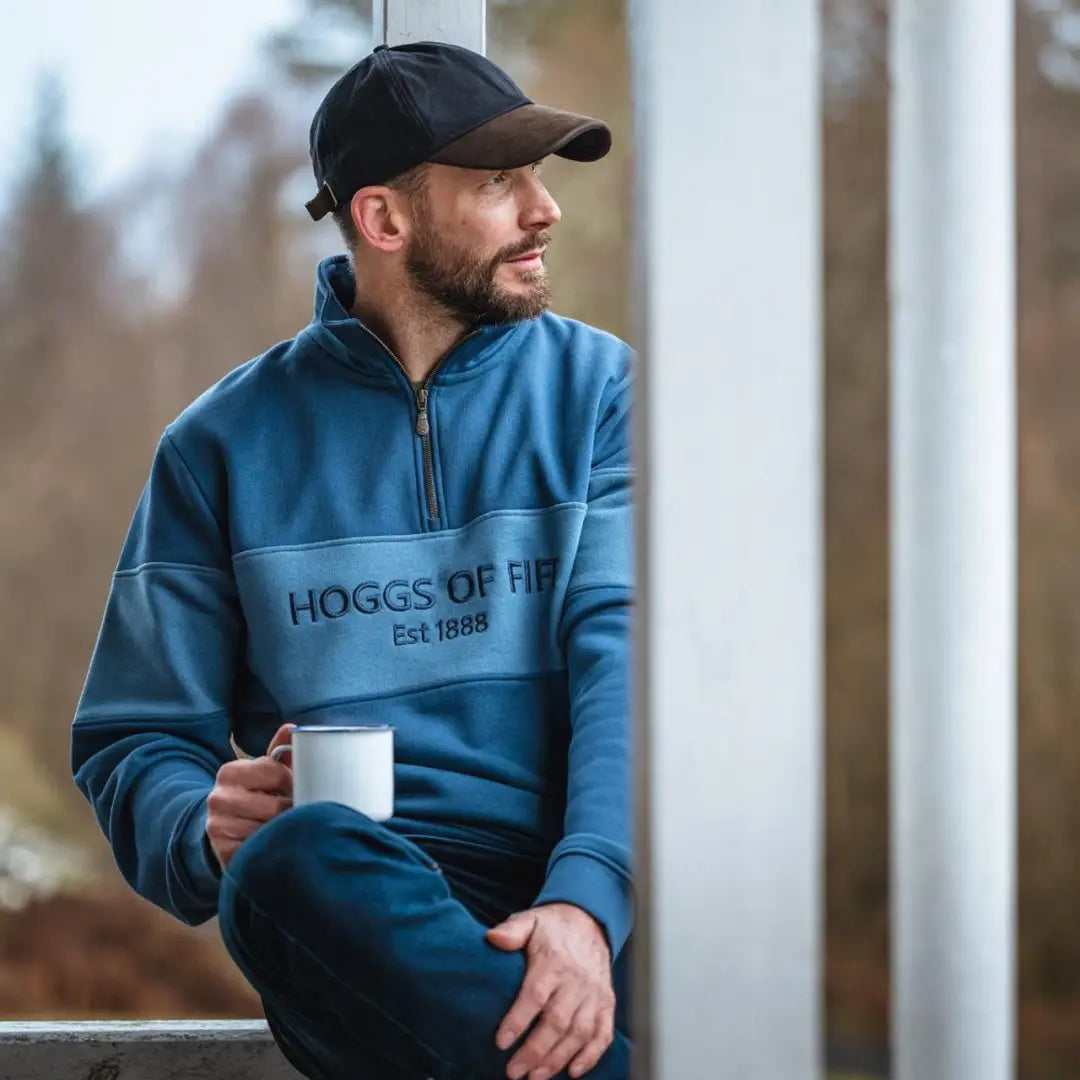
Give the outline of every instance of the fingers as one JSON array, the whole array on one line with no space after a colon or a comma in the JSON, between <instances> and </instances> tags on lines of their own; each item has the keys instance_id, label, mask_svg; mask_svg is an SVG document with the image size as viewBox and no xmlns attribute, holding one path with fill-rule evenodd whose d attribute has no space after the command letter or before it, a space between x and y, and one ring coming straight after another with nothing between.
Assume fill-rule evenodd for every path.
<instances>
[{"instance_id":1,"label":"fingers","mask_svg":"<svg viewBox=\"0 0 1080 1080\"><path fill-rule=\"evenodd\" d=\"M595 1010L583 1001L581 992L565 986L551 996L544 1010L541 1020L508 1064L507 1077L516 1080L529 1074L531 1080L540 1080L554 1075L592 1039L596 1028ZM558 1046L561 1059L556 1067L552 1053Z\"/></svg>"},{"instance_id":2,"label":"fingers","mask_svg":"<svg viewBox=\"0 0 1080 1080\"><path fill-rule=\"evenodd\" d=\"M573 1019L569 1030L544 1057L541 1067L550 1075L555 1075L565 1069L572 1059L579 1058L594 1044L599 1021L594 1010L583 1005ZM602 1054L605 1046L596 1055L597 1062ZM579 1077L585 1070L572 1074Z\"/></svg>"},{"instance_id":3,"label":"fingers","mask_svg":"<svg viewBox=\"0 0 1080 1080\"><path fill-rule=\"evenodd\" d=\"M291 735L292 729L295 725L290 723L286 723L281 726L275 734L269 744L266 751L267 755L271 754L278 746L291 744Z\"/></svg>"},{"instance_id":4,"label":"fingers","mask_svg":"<svg viewBox=\"0 0 1080 1080\"><path fill-rule=\"evenodd\" d=\"M284 797L247 791L216 788L210 793L207 802L206 834L220 856L219 846L222 841L243 841L257 829L290 807L292 801Z\"/></svg>"},{"instance_id":5,"label":"fingers","mask_svg":"<svg viewBox=\"0 0 1080 1080\"><path fill-rule=\"evenodd\" d=\"M225 819L208 815L206 827L206 836L210 846L222 868L226 868L239 846L265 823L239 819Z\"/></svg>"},{"instance_id":6,"label":"fingers","mask_svg":"<svg viewBox=\"0 0 1080 1080\"><path fill-rule=\"evenodd\" d=\"M216 840L210 839L210 846L221 868L225 870L239 846L239 843L228 840Z\"/></svg>"},{"instance_id":7,"label":"fingers","mask_svg":"<svg viewBox=\"0 0 1080 1080\"><path fill-rule=\"evenodd\" d=\"M286 796L245 789L216 787L208 798L208 809L210 817L219 817L224 820L237 819L261 824L274 818L292 805L292 800Z\"/></svg>"},{"instance_id":8,"label":"fingers","mask_svg":"<svg viewBox=\"0 0 1080 1080\"><path fill-rule=\"evenodd\" d=\"M501 1023L496 1035L496 1044L502 1051L512 1045L542 1011L557 988L557 981L548 976L534 975L531 969L527 973L517 997ZM514 1061L518 1061L518 1055L515 1055Z\"/></svg>"},{"instance_id":9,"label":"fingers","mask_svg":"<svg viewBox=\"0 0 1080 1080\"><path fill-rule=\"evenodd\" d=\"M594 1068L613 1041L614 1035L614 1007L609 1011L602 1012L599 1018L597 1032L570 1064L569 1073L571 1077L579 1077Z\"/></svg>"},{"instance_id":10,"label":"fingers","mask_svg":"<svg viewBox=\"0 0 1080 1080\"><path fill-rule=\"evenodd\" d=\"M292 772L286 765L266 757L229 761L218 770L215 785L207 799L206 837L221 866L226 868L237 847L262 825L276 817L292 805ZM287 724L274 737L279 744L288 741L290 730Z\"/></svg>"},{"instance_id":11,"label":"fingers","mask_svg":"<svg viewBox=\"0 0 1080 1080\"><path fill-rule=\"evenodd\" d=\"M551 994L542 1010L542 1018L507 1065L507 1076L514 1080L547 1080L569 1066L571 1077L580 1077L595 1066L613 1041L615 1003L614 994L583 993L576 985L568 982Z\"/></svg>"},{"instance_id":12,"label":"fingers","mask_svg":"<svg viewBox=\"0 0 1080 1080\"><path fill-rule=\"evenodd\" d=\"M214 820L207 817L206 822L206 836L210 838L210 845L218 854L218 858L225 854L225 849L231 847L238 846L266 822L233 820L229 821Z\"/></svg>"},{"instance_id":13,"label":"fingers","mask_svg":"<svg viewBox=\"0 0 1080 1080\"><path fill-rule=\"evenodd\" d=\"M222 766L217 775L217 786L239 788L251 791L255 791L291 796L292 790L292 774L288 766L265 757L232 761Z\"/></svg>"}]
</instances>

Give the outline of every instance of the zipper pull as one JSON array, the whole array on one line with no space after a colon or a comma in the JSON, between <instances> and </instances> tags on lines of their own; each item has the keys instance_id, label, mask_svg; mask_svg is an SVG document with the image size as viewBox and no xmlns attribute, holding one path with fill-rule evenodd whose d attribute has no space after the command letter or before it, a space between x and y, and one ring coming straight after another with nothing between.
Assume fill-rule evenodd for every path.
<instances>
[{"instance_id":1,"label":"zipper pull","mask_svg":"<svg viewBox=\"0 0 1080 1080\"><path fill-rule=\"evenodd\" d=\"M422 387L416 390L417 411L417 416L415 428L415 433L421 437L429 436L430 428L427 412L427 406L428 392L426 388Z\"/></svg>"}]
</instances>

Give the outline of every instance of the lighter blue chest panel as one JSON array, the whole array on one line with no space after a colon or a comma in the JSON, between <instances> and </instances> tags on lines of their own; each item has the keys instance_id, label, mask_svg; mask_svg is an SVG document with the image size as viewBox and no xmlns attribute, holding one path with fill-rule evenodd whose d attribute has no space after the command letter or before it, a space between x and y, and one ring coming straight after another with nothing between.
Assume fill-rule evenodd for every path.
<instances>
[{"instance_id":1,"label":"lighter blue chest panel","mask_svg":"<svg viewBox=\"0 0 1080 1080\"><path fill-rule=\"evenodd\" d=\"M564 663L558 644L559 621L587 507L574 502L538 511L496 511L459 529L400 537L358 538L245 552L234 557L235 574L248 630L248 662L287 716L334 701L387 696L447 683L486 677L525 676L562 669Z\"/></svg>"}]
</instances>

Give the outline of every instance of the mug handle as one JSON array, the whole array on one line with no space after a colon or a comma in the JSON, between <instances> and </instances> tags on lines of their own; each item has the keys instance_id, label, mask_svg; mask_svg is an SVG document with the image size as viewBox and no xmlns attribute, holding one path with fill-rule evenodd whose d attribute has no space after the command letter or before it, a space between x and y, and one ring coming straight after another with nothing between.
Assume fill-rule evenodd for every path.
<instances>
[{"instance_id":1,"label":"mug handle","mask_svg":"<svg viewBox=\"0 0 1080 1080\"><path fill-rule=\"evenodd\" d=\"M291 744L282 744L275 748L268 756L274 760L279 761L282 754L287 753L291 753L294 749Z\"/></svg>"}]
</instances>

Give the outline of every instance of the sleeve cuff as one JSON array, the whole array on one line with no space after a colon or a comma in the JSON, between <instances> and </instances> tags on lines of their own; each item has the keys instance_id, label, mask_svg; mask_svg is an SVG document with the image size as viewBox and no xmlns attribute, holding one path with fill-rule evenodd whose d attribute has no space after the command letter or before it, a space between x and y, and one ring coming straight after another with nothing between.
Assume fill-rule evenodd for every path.
<instances>
[{"instance_id":1,"label":"sleeve cuff","mask_svg":"<svg viewBox=\"0 0 1080 1080\"><path fill-rule=\"evenodd\" d=\"M631 931L633 918L633 907L630 883L602 861L580 852L572 852L558 858L551 866L543 887L533 906L549 903L562 902L574 904L587 912L600 923L606 933L613 963L622 949Z\"/></svg>"},{"instance_id":2,"label":"sleeve cuff","mask_svg":"<svg viewBox=\"0 0 1080 1080\"><path fill-rule=\"evenodd\" d=\"M186 903L176 905L179 909L206 908L216 909L221 877L220 868L206 838L207 807L206 800L202 799L178 831L174 845L175 859L174 866L179 884L186 894Z\"/></svg>"}]
</instances>

